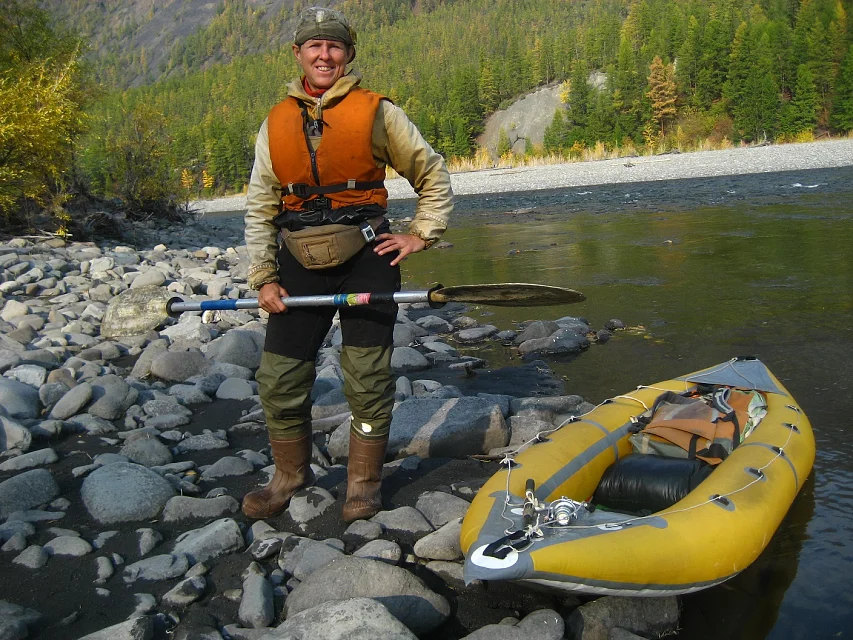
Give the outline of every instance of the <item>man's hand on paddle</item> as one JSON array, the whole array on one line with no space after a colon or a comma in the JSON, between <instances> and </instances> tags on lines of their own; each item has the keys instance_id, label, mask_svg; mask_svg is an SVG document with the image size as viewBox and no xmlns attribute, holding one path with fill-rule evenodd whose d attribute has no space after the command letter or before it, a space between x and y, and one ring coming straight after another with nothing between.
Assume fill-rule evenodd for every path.
<instances>
[{"instance_id":1,"label":"man's hand on paddle","mask_svg":"<svg viewBox=\"0 0 853 640\"><path fill-rule=\"evenodd\" d=\"M383 255L392 251L398 251L399 255L389 264L392 266L399 264L404 258L410 254L422 251L426 245L425 241L416 236L408 234L393 234L385 233L377 236L376 243L374 250L378 255Z\"/></svg>"},{"instance_id":2,"label":"man's hand on paddle","mask_svg":"<svg viewBox=\"0 0 853 640\"><path fill-rule=\"evenodd\" d=\"M258 298L260 307L264 310L270 313L281 313L286 311L286 307L280 298L289 296L286 290L277 282L271 282L264 285L260 288Z\"/></svg>"}]
</instances>

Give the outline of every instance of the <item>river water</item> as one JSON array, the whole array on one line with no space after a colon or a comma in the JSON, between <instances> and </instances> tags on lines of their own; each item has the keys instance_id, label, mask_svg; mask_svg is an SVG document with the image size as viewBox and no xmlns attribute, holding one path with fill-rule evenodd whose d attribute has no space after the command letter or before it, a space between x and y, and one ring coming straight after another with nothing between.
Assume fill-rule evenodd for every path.
<instances>
[{"instance_id":1,"label":"river water","mask_svg":"<svg viewBox=\"0 0 853 640\"><path fill-rule=\"evenodd\" d=\"M588 296L585 302L568 307L528 309L475 308L468 314L506 330L530 320L582 315L597 329L612 317L622 320L631 328L569 360L549 359L550 368L564 381L565 393L577 393L594 403L634 388L719 363L739 355L754 355L764 361L801 404L813 426L817 443L816 468L760 560L726 584L683 598L682 638L827 638L853 635L853 324L853 167L834 169L461 197L445 240L453 247L428 251L404 261L404 288L421 289L438 282L448 285L494 282L531 282L576 288ZM467 350L497 367L519 362L512 349L495 343ZM396 201L390 208L395 216L411 215L415 205L409 201ZM713 549L697 549L697 554L713 553Z\"/></svg>"},{"instance_id":2,"label":"river water","mask_svg":"<svg viewBox=\"0 0 853 640\"><path fill-rule=\"evenodd\" d=\"M811 420L817 443L815 470L761 559L728 584L684 598L683 638L826 638L853 635L853 361L853 168L758 175L460 198L452 225L445 237L454 247L417 254L406 262L407 285L417 289L439 281L445 285L496 282L531 282L571 287L583 291L588 300L571 307L532 309L476 309L469 315L508 330L529 319L555 319L565 315L584 316L596 328L616 317L632 328L574 358L548 362L570 392L595 402L634 388L719 363L737 355L755 355L765 362L797 399ZM492 367L511 363L512 350L494 345L470 352L486 359Z\"/></svg>"}]
</instances>

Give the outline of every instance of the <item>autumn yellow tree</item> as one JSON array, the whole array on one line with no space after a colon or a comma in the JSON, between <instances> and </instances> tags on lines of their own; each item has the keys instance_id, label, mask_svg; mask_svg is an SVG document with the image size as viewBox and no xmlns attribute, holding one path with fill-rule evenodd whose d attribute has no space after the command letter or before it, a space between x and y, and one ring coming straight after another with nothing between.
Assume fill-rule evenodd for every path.
<instances>
[{"instance_id":1,"label":"autumn yellow tree","mask_svg":"<svg viewBox=\"0 0 853 640\"><path fill-rule=\"evenodd\" d=\"M19 205L27 200L43 205L45 196L61 182L71 163L73 142L84 126L82 106L85 97L80 60L80 45L71 38L54 33L48 24L47 15L32 3L11 1L0 14L0 216L8 221L15 216Z\"/></svg>"},{"instance_id":2,"label":"autumn yellow tree","mask_svg":"<svg viewBox=\"0 0 853 640\"><path fill-rule=\"evenodd\" d=\"M650 74L648 80L648 89L646 96L651 100L652 116L653 121L658 124L662 136L665 135L665 126L676 114L676 101L677 97L676 86L674 79L674 69L672 64L664 64L660 56L655 56L650 66Z\"/></svg>"}]
</instances>

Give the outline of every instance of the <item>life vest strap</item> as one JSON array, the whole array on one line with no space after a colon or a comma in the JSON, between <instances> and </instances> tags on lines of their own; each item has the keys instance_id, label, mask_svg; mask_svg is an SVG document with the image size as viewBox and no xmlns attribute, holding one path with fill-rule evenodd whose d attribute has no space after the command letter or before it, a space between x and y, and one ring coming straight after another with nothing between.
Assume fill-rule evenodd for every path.
<instances>
[{"instance_id":1,"label":"life vest strap","mask_svg":"<svg viewBox=\"0 0 853 640\"><path fill-rule=\"evenodd\" d=\"M380 189L384 187L384 180L368 181L359 181L351 179L346 182L331 185L319 186L313 186L306 183L289 183L281 190L285 191L289 194L304 199L314 195L323 195L351 190L359 190L364 191L376 189Z\"/></svg>"}]
</instances>

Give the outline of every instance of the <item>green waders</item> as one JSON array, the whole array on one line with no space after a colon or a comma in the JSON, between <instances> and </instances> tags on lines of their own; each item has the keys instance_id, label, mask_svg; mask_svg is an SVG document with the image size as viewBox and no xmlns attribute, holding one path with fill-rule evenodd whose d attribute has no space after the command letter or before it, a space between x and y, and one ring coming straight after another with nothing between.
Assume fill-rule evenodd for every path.
<instances>
[{"instance_id":1,"label":"green waders","mask_svg":"<svg viewBox=\"0 0 853 640\"><path fill-rule=\"evenodd\" d=\"M282 511L297 490L313 481L313 474L310 469L311 441L311 392L316 375L314 361L300 360L264 351L256 376L276 466L276 475L266 488L246 494L242 509L247 516L258 518L268 517ZM347 499L343 509L345 521L369 517L381 509L380 486L394 399L394 381L389 367L393 347L355 347L343 345L341 355L341 366L345 377L344 392L353 414L351 425Z\"/></svg>"}]
</instances>

